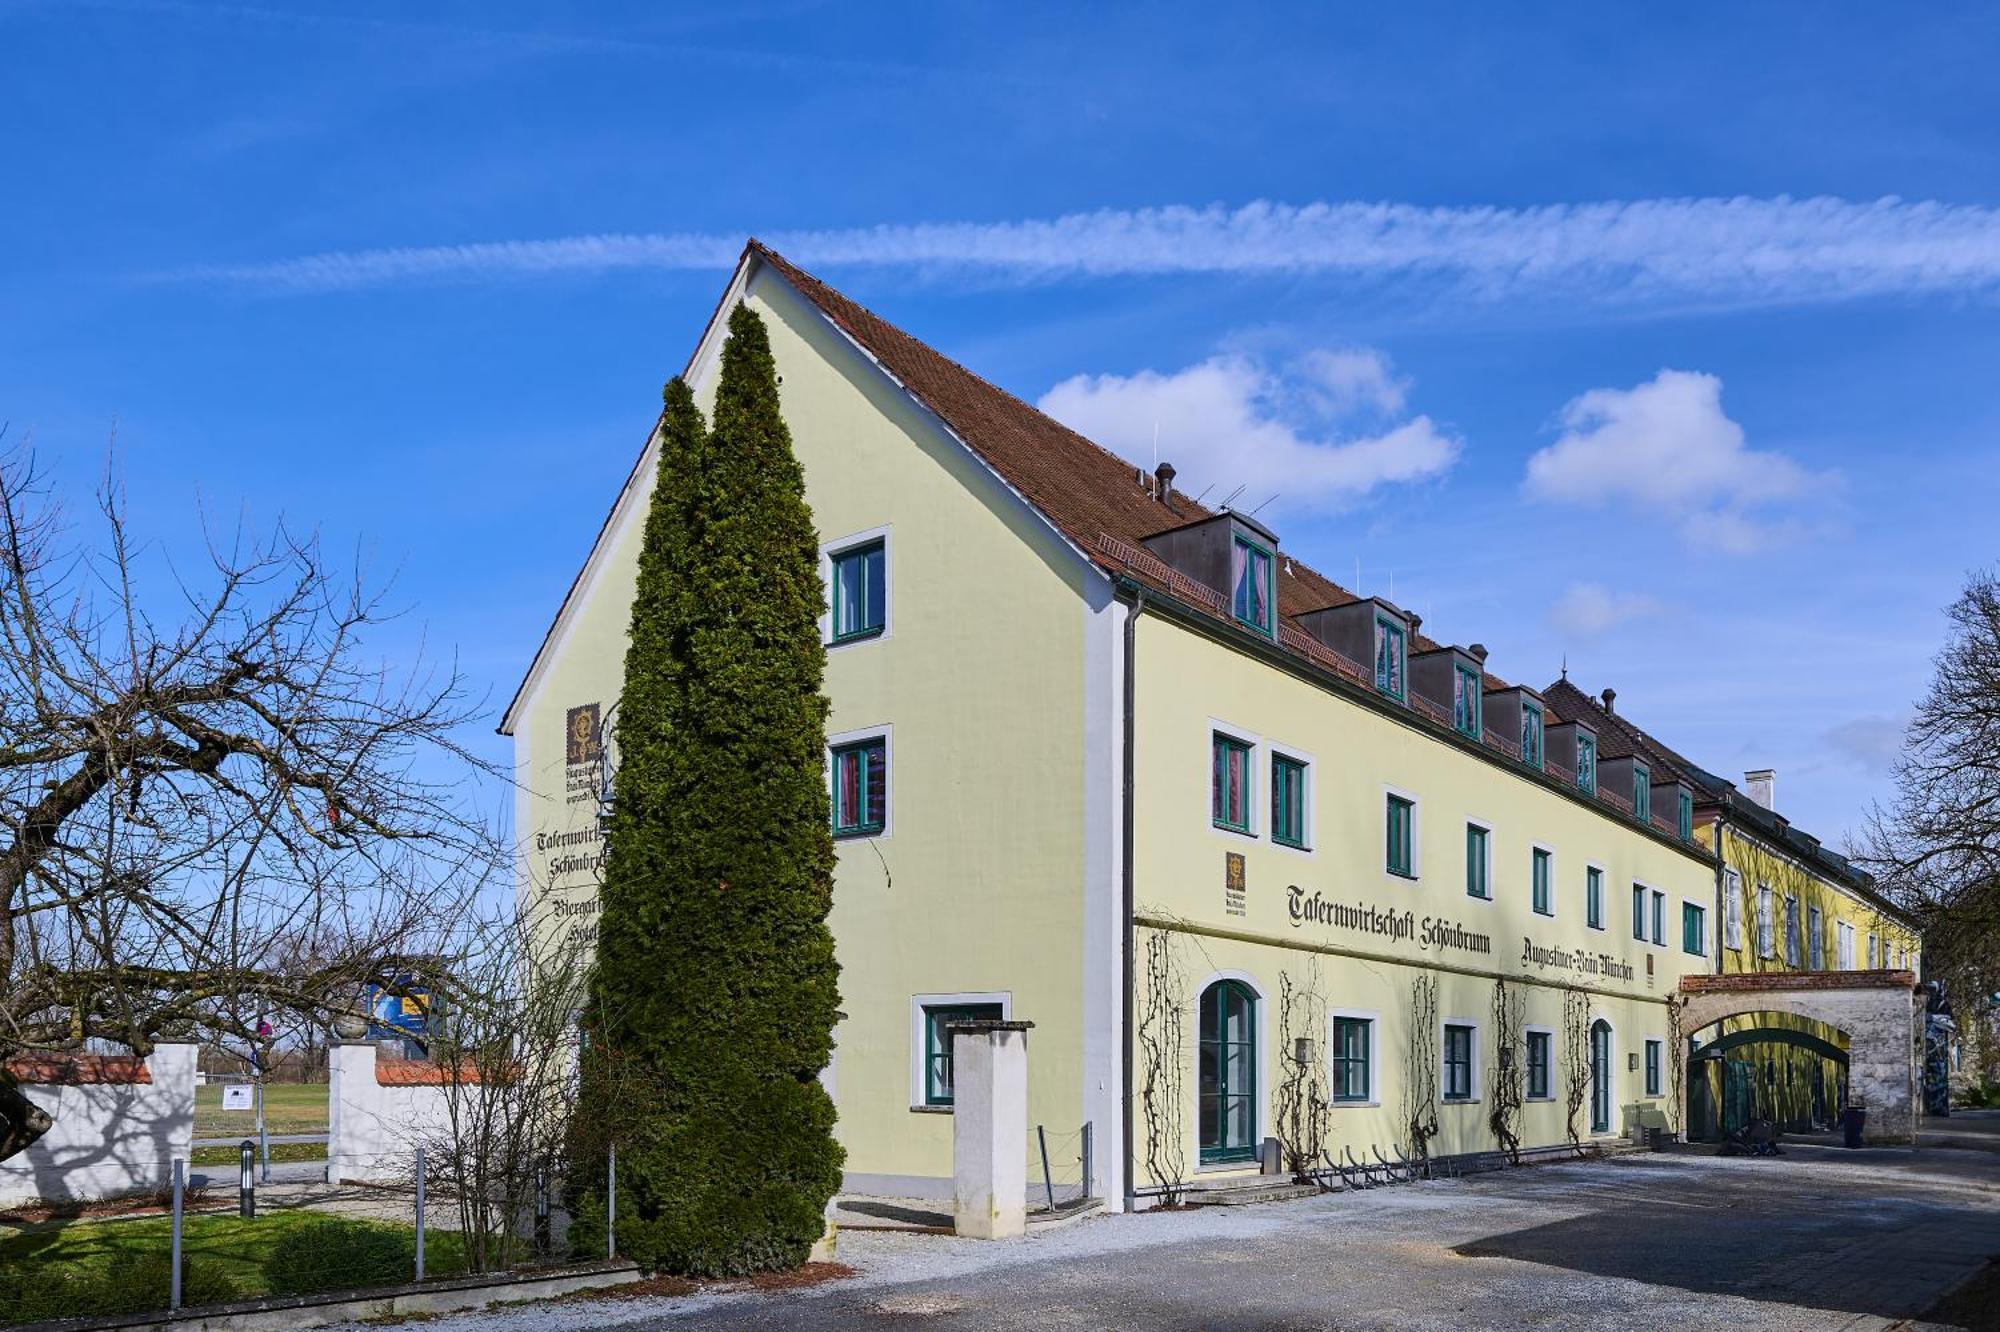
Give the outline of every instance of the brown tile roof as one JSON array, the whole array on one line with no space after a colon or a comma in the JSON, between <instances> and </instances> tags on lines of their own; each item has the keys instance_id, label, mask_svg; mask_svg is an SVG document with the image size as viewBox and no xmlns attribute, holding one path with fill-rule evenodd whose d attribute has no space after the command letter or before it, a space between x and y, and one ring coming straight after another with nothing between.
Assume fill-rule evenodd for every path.
<instances>
[{"instance_id":1,"label":"brown tile roof","mask_svg":"<svg viewBox=\"0 0 2000 1332\"><path fill-rule=\"evenodd\" d=\"M152 1082L150 1069L144 1057L131 1055L42 1054L16 1057L5 1062L4 1069L20 1083L44 1085L146 1085Z\"/></svg>"},{"instance_id":2,"label":"brown tile roof","mask_svg":"<svg viewBox=\"0 0 2000 1332\"><path fill-rule=\"evenodd\" d=\"M472 1060L461 1061L456 1070L435 1062L420 1060L391 1059L378 1061L375 1072L377 1084L383 1086L442 1086L457 1083L479 1083L483 1081L483 1073Z\"/></svg>"},{"instance_id":3,"label":"brown tile roof","mask_svg":"<svg viewBox=\"0 0 2000 1332\"><path fill-rule=\"evenodd\" d=\"M1600 759L1636 756L1646 763L1655 779L1670 778L1685 781L1699 797L1715 799L1729 785L1668 747L1620 715L1608 709L1563 677L1543 691L1544 698L1565 721L1582 721L1597 730Z\"/></svg>"}]
</instances>

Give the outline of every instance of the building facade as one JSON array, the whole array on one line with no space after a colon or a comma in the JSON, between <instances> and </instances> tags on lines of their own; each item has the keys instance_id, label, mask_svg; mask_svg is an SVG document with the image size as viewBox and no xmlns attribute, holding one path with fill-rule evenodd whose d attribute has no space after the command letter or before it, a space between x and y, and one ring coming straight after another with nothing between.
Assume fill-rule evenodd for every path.
<instances>
[{"instance_id":1,"label":"building facade","mask_svg":"<svg viewBox=\"0 0 2000 1332\"><path fill-rule=\"evenodd\" d=\"M838 855L832 915L844 1011L828 1071L852 1189L910 1196L949 1194L951 1169L949 1022L974 1016L1030 1020L1030 1119L1060 1143L1091 1137L1090 1192L1116 1205L1174 1181L1254 1173L1267 1138L1340 1151L1455 1155L1544 1146L1679 1123L1672 993L1680 976L1720 969L1717 844L1695 822L1696 788L1600 736L1601 718L1560 694L1511 684L1487 669L1485 649L1435 641L1406 609L1340 588L1293 557L1254 516L1207 508L1051 420L752 243L685 371L704 406L711 397L727 310L746 300L768 323L786 413L824 547L830 783ZM595 929L598 829L640 540L657 459L649 439L506 716L519 770L520 906L551 935L587 945ZM1496 1116L1501 1087L1519 1086L1523 1103Z\"/></svg>"}]
</instances>

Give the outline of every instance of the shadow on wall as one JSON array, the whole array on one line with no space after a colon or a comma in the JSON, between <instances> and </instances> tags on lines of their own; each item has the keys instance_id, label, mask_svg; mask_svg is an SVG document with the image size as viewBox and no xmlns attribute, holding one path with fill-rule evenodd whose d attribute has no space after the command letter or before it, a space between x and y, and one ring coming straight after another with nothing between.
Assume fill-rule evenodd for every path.
<instances>
[{"instance_id":1,"label":"shadow on wall","mask_svg":"<svg viewBox=\"0 0 2000 1332\"><path fill-rule=\"evenodd\" d=\"M16 1067L23 1095L55 1120L49 1131L24 1151L0 1164L0 1208L32 1201L87 1202L158 1190L171 1184L173 1160L187 1160L193 1137L197 1046L163 1044L143 1060L113 1056L63 1056L24 1061Z\"/></svg>"}]
</instances>

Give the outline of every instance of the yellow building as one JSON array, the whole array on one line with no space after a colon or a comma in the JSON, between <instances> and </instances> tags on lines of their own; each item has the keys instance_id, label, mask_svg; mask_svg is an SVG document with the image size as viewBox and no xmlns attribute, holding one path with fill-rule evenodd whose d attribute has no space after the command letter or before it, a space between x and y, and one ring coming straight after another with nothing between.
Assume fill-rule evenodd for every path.
<instances>
[{"instance_id":1,"label":"yellow building","mask_svg":"<svg viewBox=\"0 0 2000 1332\"><path fill-rule=\"evenodd\" d=\"M821 535L827 588L828 771L839 854L832 915L845 1013L828 1072L853 1190L931 1197L950 1192L952 1084L946 1022L980 1015L1030 1020L1030 1117L1069 1155L1089 1130L1089 1191L1116 1207L1172 1182L1254 1174L1267 1139L1321 1159L1423 1150L1436 1157L1553 1146L1676 1121L1671 993L1679 975L1715 968L1715 856L1687 821L1665 815L1644 770L1599 752L1592 724L1486 670L1484 649L1434 642L1405 609L1345 591L1298 561L1252 516L1204 507L1044 416L752 243L685 371L704 404L712 393L726 310L747 300L768 322L787 417ZM587 942L595 926L599 804L655 452L649 439L506 716L520 775L521 905L546 927Z\"/></svg>"},{"instance_id":2,"label":"yellow building","mask_svg":"<svg viewBox=\"0 0 2000 1332\"><path fill-rule=\"evenodd\" d=\"M1568 715L1588 717L1602 735L1606 753L1634 754L1659 780L1681 781L1692 791L1691 815L1695 837L1718 855L1716 912L1720 927L1718 970L1725 973L1882 970L1921 974L1921 939L1910 917L1876 892L1871 877L1775 811L1776 772L1768 769L1749 772L1740 787L1695 765L1615 711L1615 690L1592 699L1565 680L1549 692ZM1752 1114L1795 1128L1832 1125L1841 1107L1846 1034L1810 1019L1777 1013L1729 1020L1712 1033L1689 1033L1707 1050L1691 1111L1690 1132L1707 1137L1737 1126Z\"/></svg>"}]
</instances>

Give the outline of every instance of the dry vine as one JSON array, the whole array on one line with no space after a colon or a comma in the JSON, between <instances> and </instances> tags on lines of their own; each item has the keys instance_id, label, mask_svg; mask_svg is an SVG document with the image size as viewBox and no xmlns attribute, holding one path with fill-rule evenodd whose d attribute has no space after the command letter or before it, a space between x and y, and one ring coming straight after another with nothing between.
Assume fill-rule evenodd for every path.
<instances>
[{"instance_id":1,"label":"dry vine","mask_svg":"<svg viewBox=\"0 0 2000 1332\"><path fill-rule=\"evenodd\" d=\"M1440 1070L1438 984L1435 973L1426 972L1418 976L1412 987L1404 1098L1405 1125L1412 1159L1429 1164L1431 1142L1439 1132L1438 1099Z\"/></svg>"},{"instance_id":2,"label":"dry vine","mask_svg":"<svg viewBox=\"0 0 2000 1332\"><path fill-rule=\"evenodd\" d=\"M1594 1072L1590 1055L1590 1033L1589 1000L1583 992L1573 987L1563 987L1562 1034L1567 1116L1566 1129L1571 1146L1582 1155L1582 1136L1578 1127L1578 1116L1592 1093Z\"/></svg>"},{"instance_id":3,"label":"dry vine","mask_svg":"<svg viewBox=\"0 0 2000 1332\"><path fill-rule=\"evenodd\" d=\"M1326 1164L1331 1112L1325 1060L1319 1048L1319 1034L1326 1026L1326 1004L1319 985L1318 963L1310 961L1302 981L1296 982L1288 971L1280 971L1279 1055L1285 1071L1277 1089L1277 1133L1285 1167L1297 1183L1309 1183Z\"/></svg>"},{"instance_id":4,"label":"dry vine","mask_svg":"<svg viewBox=\"0 0 2000 1332\"><path fill-rule=\"evenodd\" d=\"M1143 1121L1145 1164L1164 1206L1179 1203L1186 1183L1186 1069L1188 1061L1185 982L1169 933L1155 930L1148 935L1144 955L1144 983L1140 998L1143 1008L1136 1028L1142 1061L1140 1099Z\"/></svg>"},{"instance_id":5,"label":"dry vine","mask_svg":"<svg viewBox=\"0 0 2000 1332\"><path fill-rule=\"evenodd\" d=\"M1495 1058L1491 1074L1491 1107L1488 1123L1511 1164L1520 1165L1520 1132L1524 1090L1521 1057L1524 1042L1526 1007L1525 994L1517 987L1510 987L1505 976L1495 976L1492 1011L1492 1042Z\"/></svg>"}]
</instances>

